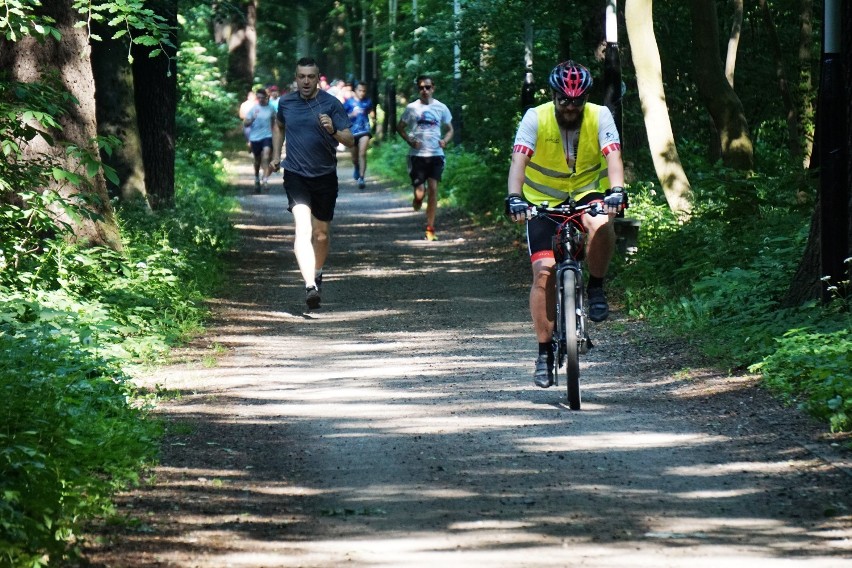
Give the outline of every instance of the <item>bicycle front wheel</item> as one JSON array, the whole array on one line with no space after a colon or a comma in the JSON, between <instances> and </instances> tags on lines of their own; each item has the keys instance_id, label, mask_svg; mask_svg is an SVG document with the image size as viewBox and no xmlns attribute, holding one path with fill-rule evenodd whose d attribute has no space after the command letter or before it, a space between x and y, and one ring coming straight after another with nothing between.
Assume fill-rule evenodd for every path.
<instances>
[{"instance_id":1,"label":"bicycle front wheel","mask_svg":"<svg viewBox=\"0 0 852 568\"><path fill-rule=\"evenodd\" d=\"M579 363L578 320L576 296L578 274L572 270L564 270L562 276L561 303L562 310L560 315L565 342L565 354L567 381L567 396L570 409L579 411L581 404L579 378Z\"/></svg>"}]
</instances>

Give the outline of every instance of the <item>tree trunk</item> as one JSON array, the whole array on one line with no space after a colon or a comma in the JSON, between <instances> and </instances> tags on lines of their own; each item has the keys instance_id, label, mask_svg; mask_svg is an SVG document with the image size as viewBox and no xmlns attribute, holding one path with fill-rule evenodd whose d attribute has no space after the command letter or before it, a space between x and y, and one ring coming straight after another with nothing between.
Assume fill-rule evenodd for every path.
<instances>
[{"instance_id":1,"label":"tree trunk","mask_svg":"<svg viewBox=\"0 0 852 568\"><path fill-rule=\"evenodd\" d=\"M820 238L821 203L818 201L813 215L807 244L800 263L782 302L784 306L791 307L798 306L808 300L820 299L822 292L820 252L822 248ZM846 146L846 182L849 199L847 203L847 243L851 243L846 258L852 258L852 150L852 88L852 42L844 41L841 55L844 78L843 83L846 108L846 130L845 134ZM841 38L852 38L852 4L844 2L842 8L842 23ZM847 270L852 272L852 264L847 260ZM845 292L848 298L850 291L847 285ZM814 159L812 166L817 166Z\"/></svg>"},{"instance_id":2,"label":"tree trunk","mask_svg":"<svg viewBox=\"0 0 852 568\"><path fill-rule=\"evenodd\" d=\"M841 37L845 38L842 49L842 58L845 78L844 83L844 91L846 106L846 153L847 193L848 197L847 208L847 239L848 247L846 264L848 280L852 281L852 259L852 243L852 44L848 38L852 38L852 2L843 2L842 13L842 24ZM846 291L847 298L852 296L852 285L848 285Z\"/></svg>"},{"instance_id":3,"label":"tree trunk","mask_svg":"<svg viewBox=\"0 0 852 568\"><path fill-rule=\"evenodd\" d=\"M134 57L132 68L138 127L144 166L146 192L149 204L153 210L171 207L174 203L175 187L175 120L177 105L177 78L174 58L176 49L166 48L164 53L152 58L148 54L155 48L135 45L133 51ZM157 0L148 2L147 6L165 19L168 25L177 26L177 0ZM173 37L173 42L177 47L177 38Z\"/></svg>"},{"instance_id":4,"label":"tree trunk","mask_svg":"<svg viewBox=\"0 0 852 568\"><path fill-rule=\"evenodd\" d=\"M693 32L693 45L695 53L695 78L699 93L712 118L719 137L722 158L724 165L740 170L750 170L753 166L753 146L742 104L726 79L719 52L718 35L718 22L714 0L690 0Z\"/></svg>"},{"instance_id":5,"label":"tree trunk","mask_svg":"<svg viewBox=\"0 0 852 568\"><path fill-rule=\"evenodd\" d=\"M111 156L102 151L101 157L104 163L114 168L119 179L119 186L114 186L107 180L108 192L113 196L118 196L125 201L146 197L143 157L137 122L132 72L128 59L128 46L125 41L109 39L114 31L99 25L96 31L104 40L92 42L92 66L95 84L97 124L99 136L114 136L122 140L122 146L114 150Z\"/></svg>"},{"instance_id":6,"label":"tree trunk","mask_svg":"<svg viewBox=\"0 0 852 568\"><path fill-rule=\"evenodd\" d=\"M786 115L786 120L788 131L788 148L793 159L797 161L802 161L802 150L799 138L800 132L798 112L794 103L784 69L783 58L783 51L772 16L770 9L766 0L758 0L760 5L764 23L770 40L770 45L776 68L776 76L779 82L779 88Z\"/></svg>"},{"instance_id":7,"label":"tree trunk","mask_svg":"<svg viewBox=\"0 0 852 568\"><path fill-rule=\"evenodd\" d=\"M0 39L0 68L8 71L12 80L31 83L40 81L46 73L57 71L64 86L76 99L77 104L69 107L69 112L59 118L60 127L49 132L55 142L52 146L42 137L34 138L23 151L24 159L38 159L43 155L49 156L69 171L78 171L80 166L78 160L68 156L62 142L89 149L97 155L97 148L92 141L97 135L94 84L86 28L74 28L77 14L68 0L44 0L39 12L54 19L62 38L58 41L50 36L41 43L29 35L16 43ZM71 186L66 183L53 182L48 188L67 198L85 194L91 198L89 208L102 219L98 221L71 218L61 210L53 211L59 220L71 225L76 240L83 244L105 245L117 250L121 248L120 236L109 201L103 176L99 173L90 179L90 186Z\"/></svg>"},{"instance_id":8,"label":"tree trunk","mask_svg":"<svg viewBox=\"0 0 852 568\"><path fill-rule=\"evenodd\" d=\"M684 220L689 217L692 207L692 194L690 184L684 171L677 152L668 112L662 80L661 61L654 33L652 16L653 6L652 0L629 0L625 7L625 19L649 144L657 176L664 190L669 207L679 219Z\"/></svg>"},{"instance_id":9,"label":"tree trunk","mask_svg":"<svg viewBox=\"0 0 852 568\"><path fill-rule=\"evenodd\" d=\"M741 33L743 17L743 0L731 0L733 12L731 31L728 42L728 46L725 65L725 75L729 85L733 88L734 84L736 61Z\"/></svg>"},{"instance_id":10,"label":"tree trunk","mask_svg":"<svg viewBox=\"0 0 852 568\"><path fill-rule=\"evenodd\" d=\"M245 11L240 14L236 14L231 21L230 32L228 36L228 46L229 56L226 77L229 87L240 93L244 93L253 88L256 56L257 37L256 33L257 11L257 0L247 0L242 6Z\"/></svg>"}]
</instances>

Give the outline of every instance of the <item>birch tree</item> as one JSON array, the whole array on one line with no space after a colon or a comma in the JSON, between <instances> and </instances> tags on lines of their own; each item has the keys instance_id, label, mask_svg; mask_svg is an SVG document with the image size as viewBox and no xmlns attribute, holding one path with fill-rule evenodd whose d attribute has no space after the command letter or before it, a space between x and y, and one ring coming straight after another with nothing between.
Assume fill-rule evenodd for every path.
<instances>
[{"instance_id":1,"label":"birch tree","mask_svg":"<svg viewBox=\"0 0 852 568\"><path fill-rule=\"evenodd\" d=\"M661 60L654 33L652 16L653 8L653 0L627 0L625 7L625 22L632 52L632 56L649 146L657 176L663 188L669 207L680 220L687 220L692 209L692 193L690 183L681 164L674 139L663 86Z\"/></svg>"}]
</instances>

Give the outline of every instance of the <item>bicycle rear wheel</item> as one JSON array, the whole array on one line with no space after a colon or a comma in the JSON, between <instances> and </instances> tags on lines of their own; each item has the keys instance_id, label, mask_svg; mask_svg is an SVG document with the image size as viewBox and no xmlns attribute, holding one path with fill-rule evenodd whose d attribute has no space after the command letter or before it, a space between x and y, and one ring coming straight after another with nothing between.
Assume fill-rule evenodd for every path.
<instances>
[{"instance_id":1,"label":"bicycle rear wheel","mask_svg":"<svg viewBox=\"0 0 852 568\"><path fill-rule=\"evenodd\" d=\"M564 331L565 345L565 363L567 378L567 396L570 409L579 411L581 404L579 377L579 356L576 295L577 273L572 270L564 270L562 274L561 305L562 309L560 314L562 327Z\"/></svg>"}]
</instances>

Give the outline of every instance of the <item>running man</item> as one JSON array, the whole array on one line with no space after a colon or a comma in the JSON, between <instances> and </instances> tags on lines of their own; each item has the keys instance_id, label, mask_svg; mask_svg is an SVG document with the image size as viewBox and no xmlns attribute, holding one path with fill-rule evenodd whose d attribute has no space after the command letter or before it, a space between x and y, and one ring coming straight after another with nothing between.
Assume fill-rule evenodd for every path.
<instances>
[{"instance_id":1,"label":"running man","mask_svg":"<svg viewBox=\"0 0 852 568\"><path fill-rule=\"evenodd\" d=\"M281 165L284 169L284 186L295 225L294 250L298 266L305 283L306 304L309 309L320 308L323 267L330 247L330 225L333 218L338 192L336 147L339 143L351 148L355 142L350 130L350 123L342 104L333 96L319 89L319 68L314 58L304 57L298 61L295 74L297 88L279 99L277 118L273 132L273 167L278 170L283 140L286 135L286 155Z\"/></svg>"},{"instance_id":2,"label":"running man","mask_svg":"<svg viewBox=\"0 0 852 568\"><path fill-rule=\"evenodd\" d=\"M371 137L371 120L375 118L375 113L370 99L366 98L367 92L367 85L359 82L354 91L354 96L346 100L344 108L352 122L351 130L354 137L355 143L351 151L352 159L354 167L353 178L357 181L359 189L364 189L366 185L364 180L367 168L367 152Z\"/></svg>"},{"instance_id":3,"label":"running man","mask_svg":"<svg viewBox=\"0 0 852 568\"><path fill-rule=\"evenodd\" d=\"M273 108L270 104L266 89L258 89L256 93L256 104L247 112L244 124L248 129L248 139L254 159L253 163L255 176L255 192L259 194L262 190L268 190L268 179L271 174L270 160L272 148L272 127L275 115ZM263 170L262 178L260 174L261 166Z\"/></svg>"},{"instance_id":4,"label":"running man","mask_svg":"<svg viewBox=\"0 0 852 568\"><path fill-rule=\"evenodd\" d=\"M453 137L452 116L447 106L433 98L435 84L431 77L423 75L417 78L416 84L419 92L419 99L408 104L397 126L397 131L411 148L408 158L408 169L414 192L412 206L415 211L421 210L423 199L427 199L426 215L427 219L425 238L430 241L438 240L434 227L437 205L438 189L445 163L444 149Z\"/></svg>"}]
</instances>

